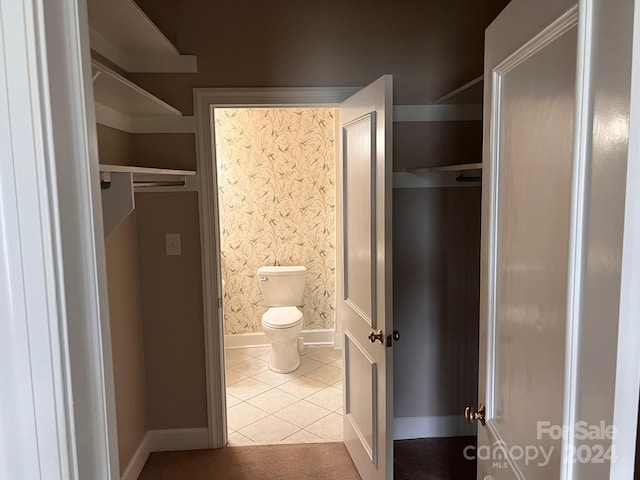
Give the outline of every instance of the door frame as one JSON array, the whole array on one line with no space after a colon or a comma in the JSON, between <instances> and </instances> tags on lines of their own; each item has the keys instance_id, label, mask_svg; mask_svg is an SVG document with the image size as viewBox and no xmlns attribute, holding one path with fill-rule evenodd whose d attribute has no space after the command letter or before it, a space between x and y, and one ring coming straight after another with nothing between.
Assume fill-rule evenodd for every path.
<instances>
[{"instance_id":1,"label":"door frame","mask_svg":"<svg viewBox=\"0 0 640 480\"><path fill-rule=\"evenodd\" d=\"M86 0L0 0L0 86L0 138L0 336L0 374L5 388L0 388L0 402L6 422L0 422L0 437L11 442L11 448L0 453L1 470L11 478L114 479L120 476L118 457L102 213Z\"/></svg>"},{"instance_id":2,"label":"door frame","mask_svg":"<svg viewBox=\"0 0 640 480\"><path fill-rule=\"evenodd\" d=\"M258 87L254 88L194 88L194 112L196 124L196 165L200 228L206 379L209 448L220 448L226 445L227 439L224 355L224 329L218 299L222 298L220 261L221 255L218 231L219 219L215 143L213 129L213 112L214 108L287 107L311 108L316 107L337 108L341 102L361 89L360 87ZM341 270L341 247L338 241L336 252L336 270ZM336 331L341 331L340 312L336 308ZM341 239L341 222L336 218L337 237ZM340 204L340 192L336 191L336 201ZM340 292L341 285L337 282L336 289ZM336 141L336 161L339 152Z\"/></svg>"}]
</instances>

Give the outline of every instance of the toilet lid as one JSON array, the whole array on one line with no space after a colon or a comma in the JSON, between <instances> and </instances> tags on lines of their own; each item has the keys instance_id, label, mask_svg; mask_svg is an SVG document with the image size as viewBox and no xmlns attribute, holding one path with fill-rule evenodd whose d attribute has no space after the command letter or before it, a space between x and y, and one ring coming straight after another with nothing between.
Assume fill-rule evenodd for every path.
<instances>
[{"instance_id":1,"label":"toilet lid","mask_svg":"<svg viewBox=\"0 0 640 480\"><path fill-rule=\"evenodd\" d=\"M288 328L294 326L302 321L302 312L294 306L288 306L286 307L273 307L269 308L262 318L263 324L272 328Z\"/></svg>"}]
</instances>

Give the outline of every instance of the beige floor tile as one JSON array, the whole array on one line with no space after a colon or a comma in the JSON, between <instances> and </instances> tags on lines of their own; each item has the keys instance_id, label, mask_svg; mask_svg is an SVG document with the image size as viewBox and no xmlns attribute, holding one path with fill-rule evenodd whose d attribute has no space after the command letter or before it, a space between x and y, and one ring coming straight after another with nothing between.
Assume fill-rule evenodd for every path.
<instances>
[{"instance_id":1,"label":"beige floor tile","mask_svg":"<svg viewBox=\"0 0 640 480\"><path fill-rule=\"evenodd\" d=\"M252 378L248 378L227 387L227 392L242 400L247 400L273 388L271 386Z\"/></svg>"},{"instance_id":2,"label":"beige floor tile","mask_svg":"<svg viewBox=\"0 0 640 480\"><path fill-rule=\"evenodd\" d=\"M325 365L323 363L309 358L306 356L302 356L304 357L300 357L300 366L294 372L300 375L305 375L314 370L320 368Z\"/></svg>"},{"instance_id":3,"label":"beige floor tile","mask_svg":"<svg viewBox=\"0 0 640 480\"><path fill-rule=\"evenodd\" d=\"M234 396L228 393L227 392L226 398L226 402L227 408L230 408L242 402L243 401Z\"/></svg>"},{"instance_id":4,"label":"beige floor tile","mask_svg":"<svg viewBox=\"0 0 640 480\"><path fill-rule=\"evenodd\" d=\"M331 363L342 358L342 351L335 349L331 347L317 347L305 357L327 364Z\"/></svg>"},{"instance_id":5,"label":"beige floor tile","mask_svg":"<svg viewBox=\"0 0 640 480\"><path fill-rule=\"evenodd\" d=\"M325 388L325 385L321 383L303 376L302 376L283 384L278 387L282 390L301 399L302 399Z\"/></svg>"},{"instance_id":6,"label":"beige floor tile","mask_svg":"<svg viewBox=\"0 0 640 480\"><path fill-rule=\"evenodd\" d=\"M330 363L329 365L331 365L340 369L344 368L343 367L343 361L341 357L340 359L336 360L335 361Z\"/></svg>"},{"instance_id":7,"label":"beige floor tile","mask_svg":"<svg viewBox=\"0 0 640 480\"><path fill-rule=\"evenodd\" d=\"M301 428L303 428L315 422L332 412L329 410L301 399L297 402L275 413L275 416Z\"/></svg>"},{"instance_id":8,"label":"beige floor tile","mask_svg":"<svg viewBox=\"0 0 640 480\"><path fill-rule=\"evenodd\" d=\"M250 357L249 356L250 360L236 364L227 368L227 370L232 370L236 372L240 373L249 377L255 376L255 375L268 369L268 364L260 359Z\"/></svg>"},{"instance_id":9,"label":"beige floor tile","mask_svg":"<svg viewBox=\"0 0 640 480\"><path fill-rule=\"evenodd\" d=\"M306 376L307 377L325 384L330 385L334 384L342 378L342 370L330 365L326 365L318 369L309 372Z\"/></svg>"},{"instance_id":10,"label":"beige floor tile","mask_svg":"<svg viewBox=\"0 0 640 480\"><path fill-rule=\"evenodd\" d=\"M225 365L227 368L231 366L251 360L252 357L241 352L237 350L225 350Z\"/></svg>"},{"instance_id":11,"label":"beige floor tile","mask_svg":"<svg viewBox=\"0 0 640 480\"><path fill-rule=\"evenodd\" d=\"M299 430L299 431L288 437L284 439L284 442L291 443L318 443L324 441L321 438L311 433L304 430Z\"/></svg>"},{"instance_id":12,"label":"beige floor tile","mask_svg":"<svg viewBox=\"0 0 640 480\"><path fill-rule=\"evenodd\" d=\"M272 414L298 401L298 398L277 388L270 389L264 393L250 399L246 402L269 413Z\"/></svg>"},{"instance_id":13,"label":"beige floor tile","mask_svg":"<svg viewBox=\"0 0 640 480\"><path fill-rule=\"evenodd\" d=\"M226 385L228 386L238 382L245 379L249 378L249 377L243 374L229 368L228 367L225 371L225 377Z\"/></svg>"},{"instance_id":14,"label":"beige floor tile","mask_svg":"<svg viewBox=\"0 0 640 480\"><path fill-rule=\"evenodd\" d=\"M316 435L317 436L324 439L334 441L342 441L343 437L343 417L335 413L331 413L314 423L306 427L305 430Z\"/></svg>"},{"instance_id":15,"label":"beige floor tile","mask_svg":"<svg viewBox=\"0 0 640 480\"><path fill-rule=\"evenodd\" d=\"M228 446L238 446L255 445L255 442L241 434L237 432L234 432L228 435Z\"/></svg>"},{"instance_id":16,"label":"beige floor tile","mask_svg":"<svg viewBox=\"0 0 640 480\"><path fill-rule=\"evenodd\" d=\"M340 390L343 390L343 379L341 379L341 380L333 384L332 383L332 387L336 388Z\"/></svg>"},{"instance_id":17,"label":"beige floor tile","mask_svg":"<svg viewBox=\"0 0 640 480\"><path fill-rule=\"evenodd\" d=\"M282 374L273 372L270 370L266 370L255 375L252 377L264 383L275 387L281 385L299 377L298 373L294 373Z\"/></svg>"},{"instance_id":18,"label":"beige floor tile","mask_svg":"<svg viewBox=\"0 0 640 480\"><path fill-rule=\"evenodd\" d=\"M343 408L341 408L337 410L336 409L335 413L342 416L344 415L344 411Z\"/></svg>"},{"instance_id":19,"label":"beige floor tile","mask_svg":"<svg viewBox=\"0 0 640 480\"><path fill-rule=\"evenodd\" d=\"M305 398L305 400L319 406L327 409L331 411L335 411L342 408L343 404L343 392L333 387L328 387L320 391Z\"/></svg>"},{"instance_id":20,"label":"beige floor tile","mask_svg":"<svg viewBox=\"0 0 640 480\"><path fill-rule=\"evenodd\" d=\"M232 407L227 410L227 421L228 427L235 431L239 431L245 427L254 423L268 416L268 413L252 405L243 402Z\"/></svg>"},{"instance_id":21,"label":"beige floor tile","mask_svg":"<svg viewBox=\"0 0 640 480\"><path fill-rule=\"evenodd\" d=\"M268 352L256 358L259 358L264 361L268 363L270 358L270 352Z\"/></svg>"},{"instance_id":22,"label":"beige floor tile","mask_svg":"<svg viewBox=\"0 0 640 480\"><path fill-rule=\"evenodd\" d=\"M269 416L241 430L240 433L250 439L257 443L278 443L299 430L296 426L291 424L284 420L273 416Z\"/></svg>"}]
</instances>

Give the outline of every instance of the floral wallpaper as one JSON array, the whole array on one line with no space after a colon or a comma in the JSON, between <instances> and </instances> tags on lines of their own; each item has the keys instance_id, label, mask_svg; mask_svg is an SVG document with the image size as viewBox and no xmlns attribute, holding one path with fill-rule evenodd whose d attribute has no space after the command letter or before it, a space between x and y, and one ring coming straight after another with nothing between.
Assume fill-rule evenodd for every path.
<instances>
[{"instance_id":1,"label":"floral wallpaper","mask_svg":"<svg viewBox=\"0 0 640 480\"><path fill-rule=\"evenodd\" d=\"M225 334L261 332L261 316L266 311L257 280L257 268L264 265L305 265L307 270L303 310L304 320L303 329L330 329L335 327L335 254L334 109L326 108L215 108L215 133L221 234L222 274L225 281L224 308Z\"/></svg>"}]
</instances>

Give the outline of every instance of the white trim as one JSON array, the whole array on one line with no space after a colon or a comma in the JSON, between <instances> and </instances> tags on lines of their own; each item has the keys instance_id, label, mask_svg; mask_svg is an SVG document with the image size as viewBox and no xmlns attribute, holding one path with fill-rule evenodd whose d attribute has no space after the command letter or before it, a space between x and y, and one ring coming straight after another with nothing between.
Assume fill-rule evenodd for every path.
<instances>
[{"instance_id":1,"label":"white trim","mask_svg":"<svg viewBox=\"0 0 640 480\"><path fill-rule=\"evenodd\" d=\"M207 449L209 442L208 428L190 428L188 429L151 430L146 433L140 444L121 476L121 480L137 480L150 454L154 452L177 451Z\"/></svg>"},{"instance_id":2,"label":"white trim","mask_svg":"<svg viewBox=\"0 0 640 480\"><path fill-rule=\"evenodd\" d=\"M73 0L0 0L0 272L0 364L2 419L0 423L0 462L3 478L110 479L119 473L103 240L94 115L85 2Z\"/></svg>"},{"instance_id":3,"label":"white trim","mask_svg":"<svg viewBox=\"0 0 640 480\"><path fill-rule=\"evenodd\" d=\"M483 109L483 105L396 105L393 109L393 122L428 122L469 121L482 121Z\"/></svg>"},{"instance_id":4,"label":"white trim","mask_svg":"<svg viewBox=\"0 0 640 480\"><path fill-rule=\"evenodd\" d=\"M617 365L613 424L617 432L612 443L614 451L619 460L611 463L609 479L633 478L635 469L638 416L638 396L640 389L640 324L640 298L637 294L640 290L640 135L640 48L640 2L636 0L634 6L633 51L630 105L629 142L627 158L627 169L624 232L620 295Z\"/></svg>"},{"instance_id":5,"label":"white trim","mask_svg":"<svg viewBox=\"0 0 640 480\"><path fill-rule=\"evenodd\" d=\"M112 108L102 104L96 103L95 105L96 123L127 132L133 133L133 128L132 117L129 116Z\"/></svg>"},{"instance_id":6,"label":"white trim","mask_svg":"<svg viewBox=\"0 0 640 480\"><path fill-rule=\"evenodd\" d=\"M133 134L142 133L195 133L195 118L192 116L137 116L133 117L105 105L96 103L95 106L97 123L103 125Z\"/></svg>"},{"instance_id":7,"label":"white trim","mask_svg":"<svg viewBox=\"0 0 640 480\"><path fill-rule=\"evenodd\" d=\"M593 6L591 2L581 3L579 16L577 6L571 11L578 18L578 23L575 106L575 120L573 166L571 188L570 229L567 288L566 340L565 347L564 380L563 424L569 426L570 430L562 439L561 465L560 478L566 480L574 477L574 463L571 457L575 443L573 432L573 427L579 419L577 409L580 356L580 329L582 316L585 242L585 229L588 216L587 191L587 170L591 160L589 139L592 133L593 119L593 111L591 89L591 60L593 49Z\"/></svg>"},{"instance_id":8,"label":"white trim","mask_svg":"<svg viewBox=\"0 0 640 480\"><path fill-rule=\"evenodd\" d=\"M254 333L234 334L228 334L224 336L225 349L268 346L269 342L264 332L258 332ZM331 329L316 329L312 330L303 330L300 335L304 337L304 343L309 346L330 345L335 346L335 330Z\"/></svg>"},{"instance_id":9,"label":"white trim","mask_svg":"<svg viewBox=\"0 0 640 480\"><path fill-rule=\"evenodd\" d=\"M219 265L220 249L217 230L218 220L217 180L213 161L212 108L230 106L277 106L334 107L360 89L349 87L345 88L296 87L292 88L194 88L194 114L196 118L197 170L199 183L199 209L201 244L204 331L205 335L205 358L207 385L207 401L210 441L210 448L223 447L226 443L226 415L224 373L223 329L218 299L222 297Z\"/></svg>"},{"instance_id":10,"label":"white trim","mask_svg":"<svg viewBox=\"0 0 640 480\"><path fill-rule=\"evenodd\" d=\"M453 416L434 416L412 417L398 417L393 419L393 436L394 440L414 439L423 438L437 438L467 436L475 436L477 431L476 425L471 425L467 423L463 416L459 415Z\"/></svg>"},{"instance_id":11,"label":"white trim","mask_svg":"<svg viewBox=\"0 0 640 480\"><path fill-rule=\"evenodd\" d=\"M127 465L121 476L121 480L137 480L144 467L151 452L147 432L142 440L131 459Z\"/></svg>"}]
</instances>

